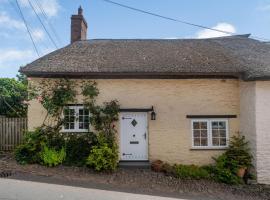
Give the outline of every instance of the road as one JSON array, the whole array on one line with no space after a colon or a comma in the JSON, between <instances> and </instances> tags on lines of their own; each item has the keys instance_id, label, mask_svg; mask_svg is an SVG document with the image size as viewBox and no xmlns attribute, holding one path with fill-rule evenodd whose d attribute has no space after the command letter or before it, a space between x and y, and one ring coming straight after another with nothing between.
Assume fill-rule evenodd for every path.
<instances>
[{"instance_id":1,"label":"road","mask_svg":"<svg viewBox=\"0 0 270 200\"><path fill-rule=\"evenodd\" d=\"M171 198L154 196L137 194L128 193L112 191L85 188L59 185L44 183L35 182L18 180L8 179L0 179L0 200L142 200L176 200L175 198Z\"/></svg>"}]
</instances>

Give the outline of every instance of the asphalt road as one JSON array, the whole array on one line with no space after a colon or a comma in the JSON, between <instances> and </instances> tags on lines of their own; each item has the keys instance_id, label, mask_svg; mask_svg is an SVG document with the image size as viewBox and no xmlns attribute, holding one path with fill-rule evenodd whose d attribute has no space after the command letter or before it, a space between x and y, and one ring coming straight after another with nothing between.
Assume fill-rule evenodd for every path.
<instances>
[{"instance_id":1,"label":"asphalt road","mask_svg":"<svg viewBox=\"0 0 270 200\"><path fill-rule=\"evenodd\" d=\"M0 179L0 200L142 200L176 200L175 198L171 198L154 196L128 193L112 191L95 189L76 187L60 185L44 183L35 182L18 180L8 179Z\"/></svg>"}]
</instances>

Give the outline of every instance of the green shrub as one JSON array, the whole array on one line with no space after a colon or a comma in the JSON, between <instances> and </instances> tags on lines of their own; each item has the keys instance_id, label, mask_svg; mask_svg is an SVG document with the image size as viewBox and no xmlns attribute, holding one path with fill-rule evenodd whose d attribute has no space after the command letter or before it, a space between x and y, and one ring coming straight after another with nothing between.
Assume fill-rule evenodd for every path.
<instances>
[{"instance_id":1,"label":"green shrub","mask_svg":"<svg viewBox=\"0 0 270 200\"><path fill-rule=\"evenodd\" d=\"M37 153L35 147L28 144L24 144L17 146L15 150L15 157L16 161L20 164L28 164L35 163L38 159Z\"/></svg>"},{"instance_id":2,"label":"green shrub","mask_svg":"<svg viewBox=\"0 0 270 200\"><path fill-rule=\"evenodd\" d=\"M243 182L242 178L238 177L237 174L238 170L243 167L248 168L252 166L252 156L248 147L248 142L245 141L245 137L243 136L233 136L231 139L229 147L226 151L226 152L221 155L217 158L213 158L215 161L215 165L213 166L211 170L212 170L213 178L218 181L221 182L229 184L238 184L243 183Z\"/></svg>"},{"instance_id":3,"label":"green shrub","mask_svg":"<svg viewBox=\"0 0 270 200\"><path fill-rule=\"evenodd\" d=\"M231 139L229 147L225 153L229 162L234 162L235 165L239 168L243 167L248 168L252 166L252 156L250 152L250 150L248 146L248 142L246 141L244 136L233 136Z\"/></svg>"},{"instance_id":4,"label":"green shrub","mask_svg":"<svg viewBox=\"0 0 270 200\"><path fill-rule=\"evenodd\" d=\"M93 146L97 144L97 140L95 135L92 133L86 133L88 134L78 135L78 134L70 136L67 140L66 145L66 158L64 164L68 165L83 166L86 162L86 160Z\"/></svg>"},{"instance_id":5,"label":"green shrub","mask_svg":"<svg viewBox=\"0 0 270 200\"><path fill-rule=\"evenodd\" d=\"M212 168L211 170L213 178L217 181L229 184L238 184L242 182L240 178L237 175L238 166L236 160L232 160L228 159L227 155L225 153L223 154L217 158L214 158L215 162L215 164Z\"/></svg>"},{"instance_id":6,"label":"green shrub","mask_svg":"<svg viewBox=\"0 0 270 200\"><path fill-rule=\"evenodd\" d=\"M36 130L31 132L31 131L25 133L24 136L23 140L23 144L19 145L15 150L15 158L18 163L23 164L28 164L35 163L39 161L39 155L38 155L41 150L41 145L46 142L46 138L43 135L41 129L36 129Z\"/></svg>"},{"instance_id":7,"label":"green shrub","mask_svg":"<svg viewBox=\"0 0 270 200\"><path fill-rule=\"evenodd\" d=\"M45 144L43 147L43 150L40 152L41 164L43 164L50 167L56 166L62 163L63 163L64 160L66 156L65 148L63 146L60 151L58 151L52 148L48 148Z\"/></svg>"},{"instance_id":8,"label":"green shrub","mask_svg":"<svg viewBox=\"0 0 270 200\"><path fill-rule=\"evenodd\" d=\"M92 167L97 171L112 171L116 169L118 161L118 155L117 148L116 144L111 145L105 142L104 138L103 137L99 137L98 140L98 145L93 146L92 150L90 151L90 155L88 156L86 164L90 167Z\"/></svg>"},{"instance_id":9,"label":"green shrub","mask_svg":"<svg viewBox=\"0 0 270 200\"><path fill-rule=\"evenodd\" d=\"M187 165L175 164L173 167L174 170L173 171L174 175L178 178L187 179L205 179L210 177L208 171L201 167L194 165Z\"/></svg>"}]
</instances>

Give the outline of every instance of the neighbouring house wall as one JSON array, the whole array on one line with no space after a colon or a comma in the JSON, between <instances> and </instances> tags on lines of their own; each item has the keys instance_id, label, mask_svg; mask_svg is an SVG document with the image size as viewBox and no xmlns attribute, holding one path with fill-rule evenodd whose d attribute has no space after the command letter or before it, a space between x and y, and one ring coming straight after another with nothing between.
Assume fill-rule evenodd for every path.
<instances>
[{"instance_id":1,"label":"neighbouring house wall","mask_svg":"<svg viewBox=\"0 0 270 200\"><path fill-rule=\"evenodd\" d=\"M255 101L256 107L256 127L257 149L257 163L256 161L257 167L257 180L259 183L270 184L270 81L257 81L256 84L256 103Z\"/></svg>"},{"instance_id":2,"label":"neighbouring house wall","mask_svg":"<svg viewBox=\"0 0 270 200\"><path fill-rule=\"evenodd\" d=\"M254 165L256 173L258 183L270 184L270 132L269 134L270 126L270 81L257 81L255 82L241 82L240 85L240 130L242 134L246 136L247 139L250 143L251 150L254 157Z\"/></svg>"},{"instance_id":3,"label":"neighbouring house wall","mask_svg":"<svg viewBox=\"0 0 270 200\"><path fill-rule=\"evenodd\" d=\"M212 157L218 155L224 151L220 150L191 150L191 120L186 118L186 115L235 115L239 116L239 80L223 80L213 79L161 80L127 79L117 80L107 79L105 80L96 80L100 91L98 99L99 103L116 99L118 100L122 108L149 108L153 105L158 117L155 121L149 120L149 152L150 160L158 159L172 163L195 164L201 165L213 162ZM42 123L45 113L40 104L34 101L30 104L28 116L29 117L28 126L31 129L38 126ZM230 136L239 131L239 118L229 119ZM78 95L78 103L82 103L82 97ZM32 78L33 82L41 81L40 79Z\"/></svg>"},{"instance_id":4,"label":"neighbouring house wall","mask_svg":"<svg viewBox=\"0 0 270 200\"><path fill-rule=\"evenodd\" d=\"M256 148L256 120L255 97L256 93L255 92L256 87L256 83L252 81L253 82L245 82L241 81L240 84L240 130L241 134L245 136L250 145L251 151L254 158L253 163L253 164L256 169L256 153L257 149Z\"/></svg>"}]
</instances>

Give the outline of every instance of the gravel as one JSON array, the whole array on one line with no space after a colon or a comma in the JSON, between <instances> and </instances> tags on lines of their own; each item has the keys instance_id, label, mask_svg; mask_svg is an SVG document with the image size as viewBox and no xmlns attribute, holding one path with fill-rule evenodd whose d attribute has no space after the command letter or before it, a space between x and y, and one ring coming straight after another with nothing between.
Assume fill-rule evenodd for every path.
<instances>
[{"instance_id":1,"label":"gravel","mask_svg":"<svg viewBox=\"0 0 270 200\"><path fill-rule=\"evenodd\" d=\"M235 186L219 183L209 180L183 180L168 176L162 173L158 173L145 169L119 169L113 173L98 173L84 167L73 167L61 166L50 168L34 164L35 165L18 165L11 154L7 154L4 156L0 157L0 172L7 171L12 171L12 175L11 178L16 178L16 175L23 174L24 179L31 179L30 176L41 177L35 179L42 181L46 176L46 182L53 182L53 180L58 180L58 183L62 184L73 183L83 187L97 187L103 189L117 190L135 193L152 194L163 196L178 197L190 199L203 199L201 198L209 199L232 200L257 200L261 199L270 200L270 186L257 184L253 185L241 185Z\"/></svg>"}]
</instances>

